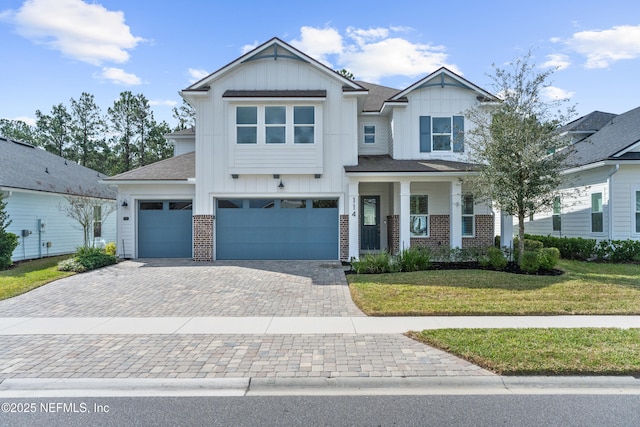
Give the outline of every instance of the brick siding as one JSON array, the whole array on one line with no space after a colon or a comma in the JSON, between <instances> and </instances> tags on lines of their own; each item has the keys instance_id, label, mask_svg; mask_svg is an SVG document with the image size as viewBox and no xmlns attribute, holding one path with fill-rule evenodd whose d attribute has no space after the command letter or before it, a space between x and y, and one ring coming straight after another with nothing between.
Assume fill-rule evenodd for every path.
<instances>
[{"instance_id":1,"label":"brick siding","mask_svg":"<svg viewBox=\"0 0 640 427\"><path fill-rule=\"evenodd\" d=\"M194 261L213 261L213 215L193 215L193 257Z\"/></svg>"},{"instance_id":2,"label":"brick siding","mask_svg":"<svg viewBox=\"0 0 640 427\"><path fill-rule=\"evenodd\" d=\"M340 215L339 222L339 231L340 253L340 260L345 261L349 261L349 215Z\"/></svg>"},{"instance_id":3,"label":"brick siding","mask_svg":"<svg viewBox=\"0 0 640 427\"><path fill-rule=\"evenodd\" d=\"M430 237L411 237L410 242L411 246L420 247L427 247L435 249L442 246L448 247L450 244L450 220L449 215L430 215L429 217Z\"/></svg>"},{"instance_id":4,"label":"brick siding","mask_svg":"<svg viewBox=\"0 0 640 427\"><path fill-rule=\"evenodd\" d=\"M493 215L475 215L475 237L471 238L467 237L462 237L462 248L483 248L493 246L494 242L494 219Z\"/></svg>"},{"instance_id":5,"label":"brick siding","mask_svg":"<svg viewBox=\"0 0 640 427\"><path fill-rule=\"evenodd\" d=\"M388 251L393 255L399 254L400 248L400 219L399 215L388 215L387 218L387 229L388 247Z\"/></svg>"}]
</instances>

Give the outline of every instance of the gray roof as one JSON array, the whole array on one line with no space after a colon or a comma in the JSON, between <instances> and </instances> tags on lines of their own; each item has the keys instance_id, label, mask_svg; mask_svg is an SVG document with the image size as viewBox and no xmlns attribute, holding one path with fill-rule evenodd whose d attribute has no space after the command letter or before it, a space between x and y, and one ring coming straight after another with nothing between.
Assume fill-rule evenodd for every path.
<instances>
[{"instance_id":1,"label":"gray roof","mask_svg":"<svg viewBox=\"0 0 640 427\"><path fill-rule=\"evenodd\" d=\"M223 95L223 98L264 97L266 98L275 97L279 98L284 97L296 98L301 97L305 97L322 98L327 96L327 91L321 89L319 90L226 90Z\"/></svg>"},{"instance_id":2,"label":"gray roof","mask_svg":"<svg viewBox=\"0 0 640 427\"><path fill-rule=\"evenodd\" d=\"M171 137L190 136L194 136L195 134L195 130L194 126L189 128L180 130L172 132L163 136L167 137Z\"/></svg>"},{"instance_id":3,"label":"gray roof","mask_svg":"<svg viewBox=\"0 0 640 427\"><path fill-rule=\"evenodd\" d=\"M127 181L131 180L140 181L157 181L161 180L180 181L185 181L191 178L195 178L195 152L191 152L185 154L156 162L106 179L106 181Z\"/></svg>"},{"instance_id":4,"label":"gray roof","mask_svg":"<svg viewBox=\"0 0 640 427\"><path fill-rule=\"evenodd\" d=\"M573 121L561 127L557 132L570 132L593 133L598 131L612 120L617 115L615 114L598 111L594 111Z\"/></svg>"},{"instance_id":5,"label":"gray roof","mask_svg":"<svg viewBox=\"0 0 640 427\"><path fill-rule=\"evenodd\" d=\"M0 187L21 189L53 193L87 195L110 199L115 199L116 193L113 189L98 182L108 176L98 172L29 144L11 140L0 136Z\"/></svg>"},{"instance_id":6,"label":"gray roof","mask_svg":"<svg viewBox=\"0 0 640 427\"><path fill-rule=\"evenodd\" d=\"M363 155L358 157L358 165L354 166L344 166L345 172L350 173L381 172L420 172L424 173L463 172L467 172L477 170L477 165L461 162L441 160L399 160L393 159L388 155Z\"/></svg>"},{"instance_id":7,"label":"gray roof","mask_svg":"<svg viewBox=\"0 0 640 427\"><path fill-rule=\"evenodd\" d=\"M631 146L636 143L640 142L640 107L616 116L598 131L581 141L576 143L572 146L575 151L568 157L568 164L574 167L609 159L613 159L616 154ZM629 156L617 157L616 159L633 159L638 156L631 155Z\"/></svg>"},{"instance_id":8,"label":"gray roof","mask_svg":"<svg viewBox=\"0 0 640 427\"><path fill-rule=\"evenodd\" d=\"M364 101L363 112L377 112L382 109L384 102L388 100L398 93L400 90L367 82L357 81L357 83L370 91Z\"/></svg>"}]
</instances>

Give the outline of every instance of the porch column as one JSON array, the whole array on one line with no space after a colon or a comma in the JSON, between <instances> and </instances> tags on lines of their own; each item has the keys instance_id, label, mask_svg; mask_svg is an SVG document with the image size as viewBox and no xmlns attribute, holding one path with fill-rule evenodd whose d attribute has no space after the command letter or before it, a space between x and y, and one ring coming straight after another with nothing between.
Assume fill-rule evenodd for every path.
<instances>
[{"instance_id":1,"label":"porch column","mask_svg":"<svg viewBox=\"0 0 640 427\"><path fill-rule=\"evenodd\" d=\"M349 259L353 258L358 259L359 257L359 233L360 229L359 220L359 182L350 182L348 185L348 197L346 211L349 216Z\"/></svg>"},{"instance_id":2,"label":"porch column","mask_svg":"<svg viewBox=\"0 0 640 427\"><path fill-rule=\"evenodd\" d=\"M410 189L410 181L400 181L400 207L399 211L400 237L400 245L399 250L401 251L407 249L411 246L410 237L410 198L411 194Z\"/></svg>"},{"instance_id":3,"label":"porch column","mask_svg":"<svg viewBox=\"0 0 640 427\"><path fill-rule=\"evenodd\" d=\"M500 211L500 247L507 247L511 248L513 245L513 216Z\"/></svg>"},{"instance_id":4,"label":"porch column","mask_svg":"<svg viewBox=\"0 0 640 427\"><path fill-rule=\"evenodd\" d=\"M458 180L456 180L451 183L450 232L450 248L461 248L462 246L462 192L462 183Z\"/></svg>"}]
</instances>

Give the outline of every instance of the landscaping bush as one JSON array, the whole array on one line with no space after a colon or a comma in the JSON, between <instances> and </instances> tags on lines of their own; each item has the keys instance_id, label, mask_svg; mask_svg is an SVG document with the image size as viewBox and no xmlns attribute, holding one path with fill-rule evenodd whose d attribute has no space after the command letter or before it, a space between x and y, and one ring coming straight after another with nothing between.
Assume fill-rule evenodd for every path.
<instances>
[{"instance_id":1,"label":"landscaping bush","mask_svg":"<svg viewBox=\"0 0 640 427\"><path fill-rule=\"evenodd\" d=\"M614 262L627 262L640 260L640 241L626 240L618 240L606 241L606 240L598 243L595 253L597 259Z\"/></svg>"},{"instance_id":2,"label":"landscaping bush","mask_svg":"<svg viewBox=\"0 0 640 427\"><path fill-rule=\"evenodd\" d=\"M521 261L520 265L520 269L525 273L532 274L538 272L540 268L539 257L539 251L524 251Z\"/></svg>"},{"instance_id":3,"label":"landscaping bush","mask_svg":"<svg viewBox=\"0 0 640 427\"><path fill-rule=\"evenodd\" d=\"M115 256L116 254L116 245L114 242L110 242L105 245L104 250L107 255L111 255Z\"/></svg>"},{"instance_id":4,"label":"landscaping bush","mask_svg":"<svg viewBox=\"0 0 640 427\"><path fill-rule=\"evenodd\" d=\"M370 253L366 254L358 260L353 260L351 263L352 269L358 274L371 274L386 273L396 270L395 266L393 266L391 258L388 252L384 251L379 253Z\"/></svg>"},{"instance_id":5,"label":"landscaping bush","mask_svg":"<svg viewBox=\"0 0 640 427\"><path fill-rule=\"evenodd\" d=\"M524 243L524 252L536 252L543 248L544 246L542 242L537 240L525 238L523 241ZM514 256L517 261L519 254L518 250L519 246L519 239L516 237L513 244L514 246Z\"/></svg>"},{"instance_id":6,"label":"landscaping bush","mask_svg":"<svg viewBox=\"0 0 640 427\"><path fill-rule=\"evenodd\" d=\"M80 247L77 251L74 257L58 264L58 270L63 271L83 272L103 267L109 265L115 264L117 260L115 256L107 254L99 248L91 247Z\"/></svg>"},{"instance_id":7,"label":"landscaping bush","mask_svg":"<svg viewBox=\"0 0 640 427\"><path fill-rule=\"evenodd\" d=\"M494 247L488 247L486 256L488 259L488 266L495 270L503 270L507 265L508 261L503 252L500 248Z\"/></svg>"},{"instance_id":8,"label":"landscaping bush","mask_svg":"<svg viewBox=\"0 0 640 427\"><path fill-rule=\"evenodd\" d=\"M406 272L426 270L430 268L431 264L431 254L429 248L411 247L402 251L397 258L397 266L400 271Z\"/></svg>"},{"instance_id":9,"label":"landscaping bush","mask_svg":"<svg viewBox=\"0 0 640 427\"><path fill-rule=\"evenodd\" d=\"M585 261L591 259L596 256L596 251L597 241L593 239L573 238L561 237L525 235L525 238L542 242L545 247L554 247L560 250L560 256L564 259L580 260Z\"/></svg>"},{"instance_id":10,"label":"landscaping bush","mask_svg":"<svg viewBox=\"0 0 640 427\"><path fill-rule=\"evenodd\" d=\"M13 252L19 243L18 236L13 233L6 232L0 229L0 270L4 270L8 268L13 264L11 259Z\"/></svg>"},{"instance_id":11,"label":"landscaping bush","mask_svg":"<svg viewBox=\"0 0 640 427\"><path fill-rule=\"evenodd\" d=\"M552 270L557 264L559 260L560 256L560 251L556 248L553 247L549 248L543 248L538 251L538 260L539 268L543 270Z\"/></svg>"}]
</instances>

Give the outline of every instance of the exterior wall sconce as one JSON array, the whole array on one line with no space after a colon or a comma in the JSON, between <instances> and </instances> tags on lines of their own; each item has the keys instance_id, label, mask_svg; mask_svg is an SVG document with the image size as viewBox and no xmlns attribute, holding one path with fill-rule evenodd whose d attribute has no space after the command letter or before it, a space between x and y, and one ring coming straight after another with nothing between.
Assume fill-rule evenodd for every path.
<instances>
[{"instance_id":1,"label":"exterior wall sconce","mask_svg":"<svg viewBox=\"0 0 640 427\"><path fill-rule=\"evenodd\" d=\"M238 179L239 175L237 174L233 174L231 175L232 179Z\"/></svg>"},{"instance_id":2,"label":"exterior wall sconce","mask_svg":"<svg viewBox=\"0 0 640 427\"><path fill-rule=\"evenodd\" d=\"M126 200L123 200L122 204L120 205L123 207L128 207L128 204Z\"/></svg>"},{"instance_id":3,"label":"exterior wall sconce","mask_svg":"<svg viewBox=\"0 0 640 427\"><path fill-rule=\"evenodd\" d=\"M275 179L279 179L280 177L280 175L278 174L273 174L273 178Z\"/></svg>"},{"instance_id":4,"label":"exterior wall sconce","mask_svg":"<svg viewBox=\"0 0 640 427\"><path fill-rule=\"evenodd\" d=\"M283 190L285 186L284 185L281 179L278 186L278 190Z\"/></svg>"}]
</instances>

